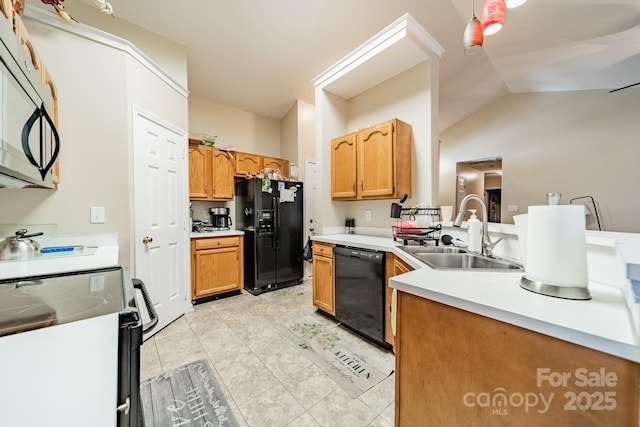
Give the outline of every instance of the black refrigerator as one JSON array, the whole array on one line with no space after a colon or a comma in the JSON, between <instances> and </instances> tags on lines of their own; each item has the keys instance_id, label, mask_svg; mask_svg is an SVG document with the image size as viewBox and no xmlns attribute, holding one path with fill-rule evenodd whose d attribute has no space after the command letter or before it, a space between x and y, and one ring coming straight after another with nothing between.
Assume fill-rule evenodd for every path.
<instances>
[{"instance_id":1,"label":"black refrigerator","mask_svg":"<svg viewBox=\"0 0 640 427\"><path fill-rule=\"evenodd\" d=\"M285 181L257 178L238 179L235 183L236 217L236 228L244 232L244 288L253 295L301 283L303 276L303 186L300 182Z\"/></svg>"}]
</instances>

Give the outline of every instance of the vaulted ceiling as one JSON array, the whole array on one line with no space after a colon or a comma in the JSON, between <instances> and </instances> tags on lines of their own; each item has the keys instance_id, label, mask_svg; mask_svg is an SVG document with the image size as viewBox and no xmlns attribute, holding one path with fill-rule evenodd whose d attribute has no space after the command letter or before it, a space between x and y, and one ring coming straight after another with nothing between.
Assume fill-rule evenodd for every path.
<instances>
[{"instance_id":1,"label":"vaulted ceiling","mask_svg":"<svg viewBox=\"0 0 640 427\"><path fill-rule=\"evenodd\" d=\"M640 0L530 0L518 9L508 9L503 30L485 38L483 50L469 57L462 52L462 33L471 13L471 0L251 0L111 0L116 16L186 46L188 57L188 84L190 94L275 119L281 119L296 99L314 104L312 79L407 11L439 41L446 50L441 59L440 80L440 130L444 129L508 93L580 90L608 90L640 81ZM483 0L477 0L475 12L479 17ZM640 90L639 86L627 90Z\"/></svg>"}]
</instances>

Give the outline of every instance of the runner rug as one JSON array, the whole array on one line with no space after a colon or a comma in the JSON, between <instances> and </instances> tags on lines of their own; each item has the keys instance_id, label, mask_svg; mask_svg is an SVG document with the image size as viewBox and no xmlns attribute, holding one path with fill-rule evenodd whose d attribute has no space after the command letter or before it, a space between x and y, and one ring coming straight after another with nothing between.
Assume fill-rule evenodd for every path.
<instances>
[{"instance_id":1,"label":"runner rug","mask_svg":"<svg viewBox=\"0 0 640 427\"><path fill-rule=\"evenodd\" d=\"M145 423L146 427L164 427L183 426L187 427L202 426L235 426L239 425L219 385L214 376L208 361L203 359L188 364L156 377L141 382L140 393Z\"/></svg>"},{"instance_id":2,"label":"runner rug","mask_svg":"<svg viewBox=\"0 0 640 427\"><path fill-rule=\"evenodd\" d=\"M357 397L389 376L393 371L383 372L371 363L371 356L366 355L365 347L372 345L367 343L347 342L343 341L340 337L338 326L328 327L321 325L309 316L286 325L288 339L300 348L305 354L310 359L353 398Z\"/></svg>"}]
</instances>

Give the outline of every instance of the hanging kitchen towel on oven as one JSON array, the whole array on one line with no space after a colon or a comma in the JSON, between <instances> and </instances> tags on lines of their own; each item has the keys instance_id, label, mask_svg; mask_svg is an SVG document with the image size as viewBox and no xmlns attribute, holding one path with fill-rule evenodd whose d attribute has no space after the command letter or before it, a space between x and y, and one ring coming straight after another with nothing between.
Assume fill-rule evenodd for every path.
<instances>
[{"instance_id":1,"label":"hanging kitchen towel on oven","mask_svg":"<svg viewBox=\"0 0 640 427\"><path fill-rule=\"evenodd\" d=\"M140 393L146 427L201 426L239 426L237 421L206 359L202 359L180 367L156 377L140 382Z\"/></svg>"}]
</instances>

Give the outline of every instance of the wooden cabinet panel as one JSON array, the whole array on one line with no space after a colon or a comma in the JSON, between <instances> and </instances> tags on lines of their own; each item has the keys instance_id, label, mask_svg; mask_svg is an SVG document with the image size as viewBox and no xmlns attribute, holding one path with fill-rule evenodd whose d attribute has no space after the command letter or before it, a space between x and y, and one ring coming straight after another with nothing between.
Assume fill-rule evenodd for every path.
<instances>
[{"instance_id":1,"label":"wooden cabinet panel","mask_svg":"<svg viewBox=\"0 0 640 427\"><path fill-rule=\"evenodd\" d=\"M212 181L211 160L211 149L198 143L196 144L190 143L188 152L189 170L189 191L191 199L202 199L206 200L210 198Z\"/></svg>"},{"instance_id":2,"label":"wooden cabinet panel","mask_svg":"<svg viewBox=\"0 0 640 427\"><path fill-rule=\"evenodd\" d=\"M412 131L410 125L397 119L393 119L388 121L333 140L331 145L332 159L331 171L332 175L332 198L347 200L398 198L405 194L411 197L411 153Z\"/></svg>"},{"instance_id":3,"label":"wooden cabinet panel","mask_svg":"<svg viewBox=\"0 0 640 427\"><path fill-rule=\"evenodd\" d=\"M395 328L396 317L397 308L393 306L394 301L393 294L397 292L393 288L389 287L389 279L392 277L415 270L401 259L392 253L387 253L386 260L386 282L385 305L385 341L389 344L394 345L395 341L392 325L393 324Z\"/></svg>"},{"instance_id":4,"label":"wooden cabinet panel","mask_svg":"<svg viewBox=\"0 0 640 427\"><path fill-rule=\"evenodd\" d=\"M390 121L385 123L372 127L358 133L358 149L360 196L363 198L367 197L386 196L393 196L394 191L393 158L393 125Z\"/></svg>"},{"instance_id":5,"label":"wooden cabinet panel","mask_svg":"<svg viewBox=\"0 0 640 427\"><path fill-rule=\"evenodd\" d=\"M198 250L211 249L215 249L225 247L235 247L240 245L241 237L239 236L232 236L228 237L223 237L215 238L195 239L195 249Z\"/></svg>"},{"instance_id":6,"label":"wooden cabinet panel","mask_svg":"<svg viewBox=\"0 0 640 427\"><path fill-rule=\"evenodd\" d=\"M234 191L234 179L235 165L233 157L226 151L213 148L212 151L212 189L211 198L218 200L229 200L233 199Z\"/></svg>"},{"instance_id":7,"label":"wooden cabinet panel","mask_svg":"<svg viewBox=\"0 0 640 427\"><path fill-rule=\"evenodd\" d=\"M640 366L636 363L572 343L402 292L398 292L398 342L396 348L396 380L395 425L404 427L432 425L479 426L499 425L510 426L638 426ZM615 374L615 384L603 385L600 381ZM544 369L546 379L541 381L538 369ZM560 380L564 374L569 375L565 384ZM591 386L582 381L588 375ZM581 369L581 378L576 377Z\"/></svg>"},{"instance_id":8,"label":"wooden cabinet panel","mask_svg":"<svg viewBox=\"0 0 640 427\"><path fill-rule=\"evenodd\" d=\"M289 161L284 159L275 158L269 157L262 157L262 168L270 168L274 170L279 170L283 177L289 177Z\"/></svg>"},{"instance_id":9,"label":"wooden cabinet panel","mask_svg":"<svg viewBox=\"0 0 640 427\"><path fill-rule=\"evenodd\" d=\"M198 239L191 242L192 260L192 298L195 299L241 289L243 285L243 262L242 258L243 246L242 237L238 236Z\"/></svg>"},{"instance_id":10,"label":"wooden cabinet panel","mask_svg":"<svg viewBox=\"0 0 640 427\"><path fill-rule=\"evenodd\" d=\"M233 196L234 185L233 180L235 168L233 158L228 152L214 148L201 145L199 140L189 140L189 187L190 199L199 200L231 200Z\"/></svg>"},{"instance_id":11,"label":"wooden cabinet panel","mask_svg":"<svg viewBox=\"0 0 640 427\"><path fill-rule=\"evenodd\" d=\"M313 304L320 309L329 314L335 315L335 293L334 270L333 245L315 241L313 244Z\"/></svg>"},{"instance_id":12,"label":"wooden cabinet panel","mask_svg":"<svg viewBox=\"0 0 640 427\"><path fill-rule=\"evenodd\" d=\"M234 152L235 158L235 174L238 175L250 176L254 176L263 168L262 163L262 158L258 155L240 152Z\"/></svg>"},{"instance_id":13,"label":"wooden cabinet panel","mask_svg":"<svg viewBox=\"0 0 640 427\"><path fill-rule=\"evenodd\" d=\"M331 141L331 184L332 198L337 199L354 199L357 195L356 189L357 169L356 154L357 156L356 143L357 135L353 133Z\"/></svg>"}]
</instances>

